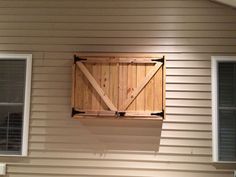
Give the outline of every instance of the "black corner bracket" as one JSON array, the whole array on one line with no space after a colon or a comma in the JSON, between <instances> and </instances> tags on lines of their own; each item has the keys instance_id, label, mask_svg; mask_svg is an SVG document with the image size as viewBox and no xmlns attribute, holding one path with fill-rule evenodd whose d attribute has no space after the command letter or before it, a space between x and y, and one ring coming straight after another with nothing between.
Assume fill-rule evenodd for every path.
<instances>
[{"instance_id":1,"label":"black corner bracket","mask_svg":"<svg viewBox=\"0 0 236 177\"><path fill-rule=\"evenodd\" d=\"M72 108L71 117L72 117L77 114L84 114L86 112L80 111L75 110L75 108Z\"/></svg>"},{"instance_id":2,"label":"black corner bracket","mask_svg":"<svg viewBox=\"0 0 236 177\"><path fill-rule=\"evenodd\" d=\"M115 113L117 117L124 117L126 113L127 112L118 112L118 111Z\"/></svg>"},{"instance_id":3,"label":"black corner bracket","mask_svg":"<svg viewBox=\"0 0 236 177\"><path fill-rule=\"evenodd\" d=\"M162 116L160 117L164 118L164 110L161 111L163 112L151 113L152 116Z\"/></svg>"},{"instance_id":4,"label":"black corner bracket","mask_svg":"<svg viewBox=\"0 0 236 177\"><path fill-rule=\"evenodd\" d=\"M165 60L165 56L161 57L163 58L156 59L152 59L151 61L162 62L163 64Z\"/></svg>"},{"instance_id":5,"label":"black corner bracket","mask_svg":"<svg viewBox=\"0 0 236 177\"><path fill-rule=\"evenodd\" d=\"M84 61L88 59L81 58L76 55L74 55L74 63L75 65L77 61Z\"/></svg>"}]
</instances>

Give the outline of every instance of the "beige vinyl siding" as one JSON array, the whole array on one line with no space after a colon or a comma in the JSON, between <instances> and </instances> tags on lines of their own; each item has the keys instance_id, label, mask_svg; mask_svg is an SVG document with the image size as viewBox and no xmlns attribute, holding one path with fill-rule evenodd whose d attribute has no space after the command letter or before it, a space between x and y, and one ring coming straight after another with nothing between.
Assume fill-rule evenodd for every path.
<instances>
[{"instance_id":1,"label":"beige vinyl siding","mask_svg":"<svg viewBox=\"0 0 236 177\"><path fill-rule=\"evenodd\" d=\"M212 164L211 131L211 70L210 59L212 55L236 55L236 10L232 8L207 0L66 0L0 0L0 51L4 53L33 53L33 73L29 144L29 156L25 158L17 157L0 157L0 162L8 163L7 172L7 177L128 177L232 177L236 164L222 165L216 165ZM73 61L73 54L78 51L89 52L119 52L123 53L127 52L146 53L166 56L166 106L167 116L163 123L158 121L130 120L109 120L105 119L87 120L74 120L70 118L71 80L71 68Z\"/></svg>"}]
</instances>

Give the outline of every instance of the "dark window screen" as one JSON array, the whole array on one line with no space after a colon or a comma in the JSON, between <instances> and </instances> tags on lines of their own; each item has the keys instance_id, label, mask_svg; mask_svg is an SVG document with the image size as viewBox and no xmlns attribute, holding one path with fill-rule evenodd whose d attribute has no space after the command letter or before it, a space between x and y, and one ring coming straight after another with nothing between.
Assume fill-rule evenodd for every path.
<instances>
[{"instance_id":1,"label":"dark window screen","mask_svg":"<svg viewBox=\"0 0 236 177\"><path fill-rule=\"evenodd\" d=\"M236 161L236 62L226 62L222 63L219 63L218 66L218 97L219 101L218 110L218 122L219 122L218 126L219 130L218 134L219 138L219 160L224 161Z\"/></svg>"},{"instance_id":2,"label":"dark window screen","mask_svg":"<svg viewBox=\"0 0 236 177\"><path fill-rule=\"evenodd\" d=\"M24 103L25 80L26 70L26 60L2 59L0 61L0 153L7 154L21 154L22 136L23 115Z\"/></svg>"}]
</instances>

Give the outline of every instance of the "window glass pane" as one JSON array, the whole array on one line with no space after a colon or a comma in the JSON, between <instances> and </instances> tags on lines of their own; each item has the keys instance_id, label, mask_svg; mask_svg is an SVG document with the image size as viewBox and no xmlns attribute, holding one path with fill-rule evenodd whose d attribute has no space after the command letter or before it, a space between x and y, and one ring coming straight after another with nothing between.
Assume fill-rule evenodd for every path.
<instances>
[{"instance_id":1,"label":"window glass pane","mask_svg":"<svg viewBox=\"0 0 236 177\"><path fill-rule=\"evenodd\" d=\"M25 60L2 60L1 58L0 63L0 101L1 103L5 102L18 103L23 103L24 96L25 76Z\"/></svg>"},{"instance_id":2,"label":"window glass pane","mask_svg":"<svg viewBox=\"0 0 236 177\"><path fill-rule=\"evenodd\" d=\"M219 159L223 161L236 161L236 110L220 110L219 113Z\"/></svg>"},{"instance_id":3,"label":"window glass pane","mask_svg":"<svg viewBox=\"0 0 236 177\"><path fill-rule=\"evenodd\" d=\"M0 106L0 151L14 151L21 152L21 141L22 131L23 113L22 115L23 110L23 106Z\"/></svg>"},{"instance_id":4,"label":"window glass pane","mask_svg":"<svg viewBox=\"0 0 236 177\"><path fill-rule=\"evenodd\" d=\"M218 94L219 103L218 108L218 121L219 135L218 133L219 139L219 160L226 161L236 161L236 63L234 62L226 62L224 63L219 63L218 66L218 89L219 87Z\"/></svg>"},{"instance_id":5,"label":"window glass pane","mask_svg":"<svg viewBox=\"0 0 236 177\"><path fill-rule=\"evenodd\" d=\"M1 59L0 62L0 153L7 154L21 154L22 134L23 117L24 99L25 84L26 64L26 60Z\"/></svg>"},{"instance_id":6,"label":"window glass pane","mask_svg":"<svg viewBox=\"0 0 236 177\"><path fill-rule=\"evenodd\" d=\"M236 105L235 94L236 96L235 88L235 84L236 80L235 73L234 69L236 64L234 63L219 63L219 78L218 82L219 86L219 106L234 106Z\"/></svg>"}]
</instances>

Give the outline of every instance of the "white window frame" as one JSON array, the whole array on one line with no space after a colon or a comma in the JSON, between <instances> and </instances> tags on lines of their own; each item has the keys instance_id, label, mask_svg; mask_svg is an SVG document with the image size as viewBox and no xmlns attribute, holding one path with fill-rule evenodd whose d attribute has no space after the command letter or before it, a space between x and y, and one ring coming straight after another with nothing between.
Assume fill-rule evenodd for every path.
<instances>
[{"instance_id":1,"label":"white window frame","mask_svg":"<svg viewBox=\"0 0 236 177\"><path fill-rule=\"evenodd\" d=\"M17 155L13 154L0 154L0 156L27 156L28 154L28 142L29 126L30 108L31 89L31 85L32 67L32 54L0 54L0 60L6 59L13 60L25 60L26 62L26 68L25 87L24 106L23 120L22 135L22 145L21 150L22 148L21 154Z\"/></svg>"},{"instance_id":2,"label":"white window frame","mask_svg":"<svg viewBox=\"0 0 236 177\"><path fill-rule=\"evenodd\" d=\"M236 56L212 56L211 59L211 80L212 86L211 84L212 90L212 158L213 162L228 163L235 163L235 161L220 161L219 158L219 153L218 149L219 141L218 134L219 130L218 123L218 80L218 63L223 61L224 62L232 62L232 61L236 62Z\"/></svg>"}]
</instances>

